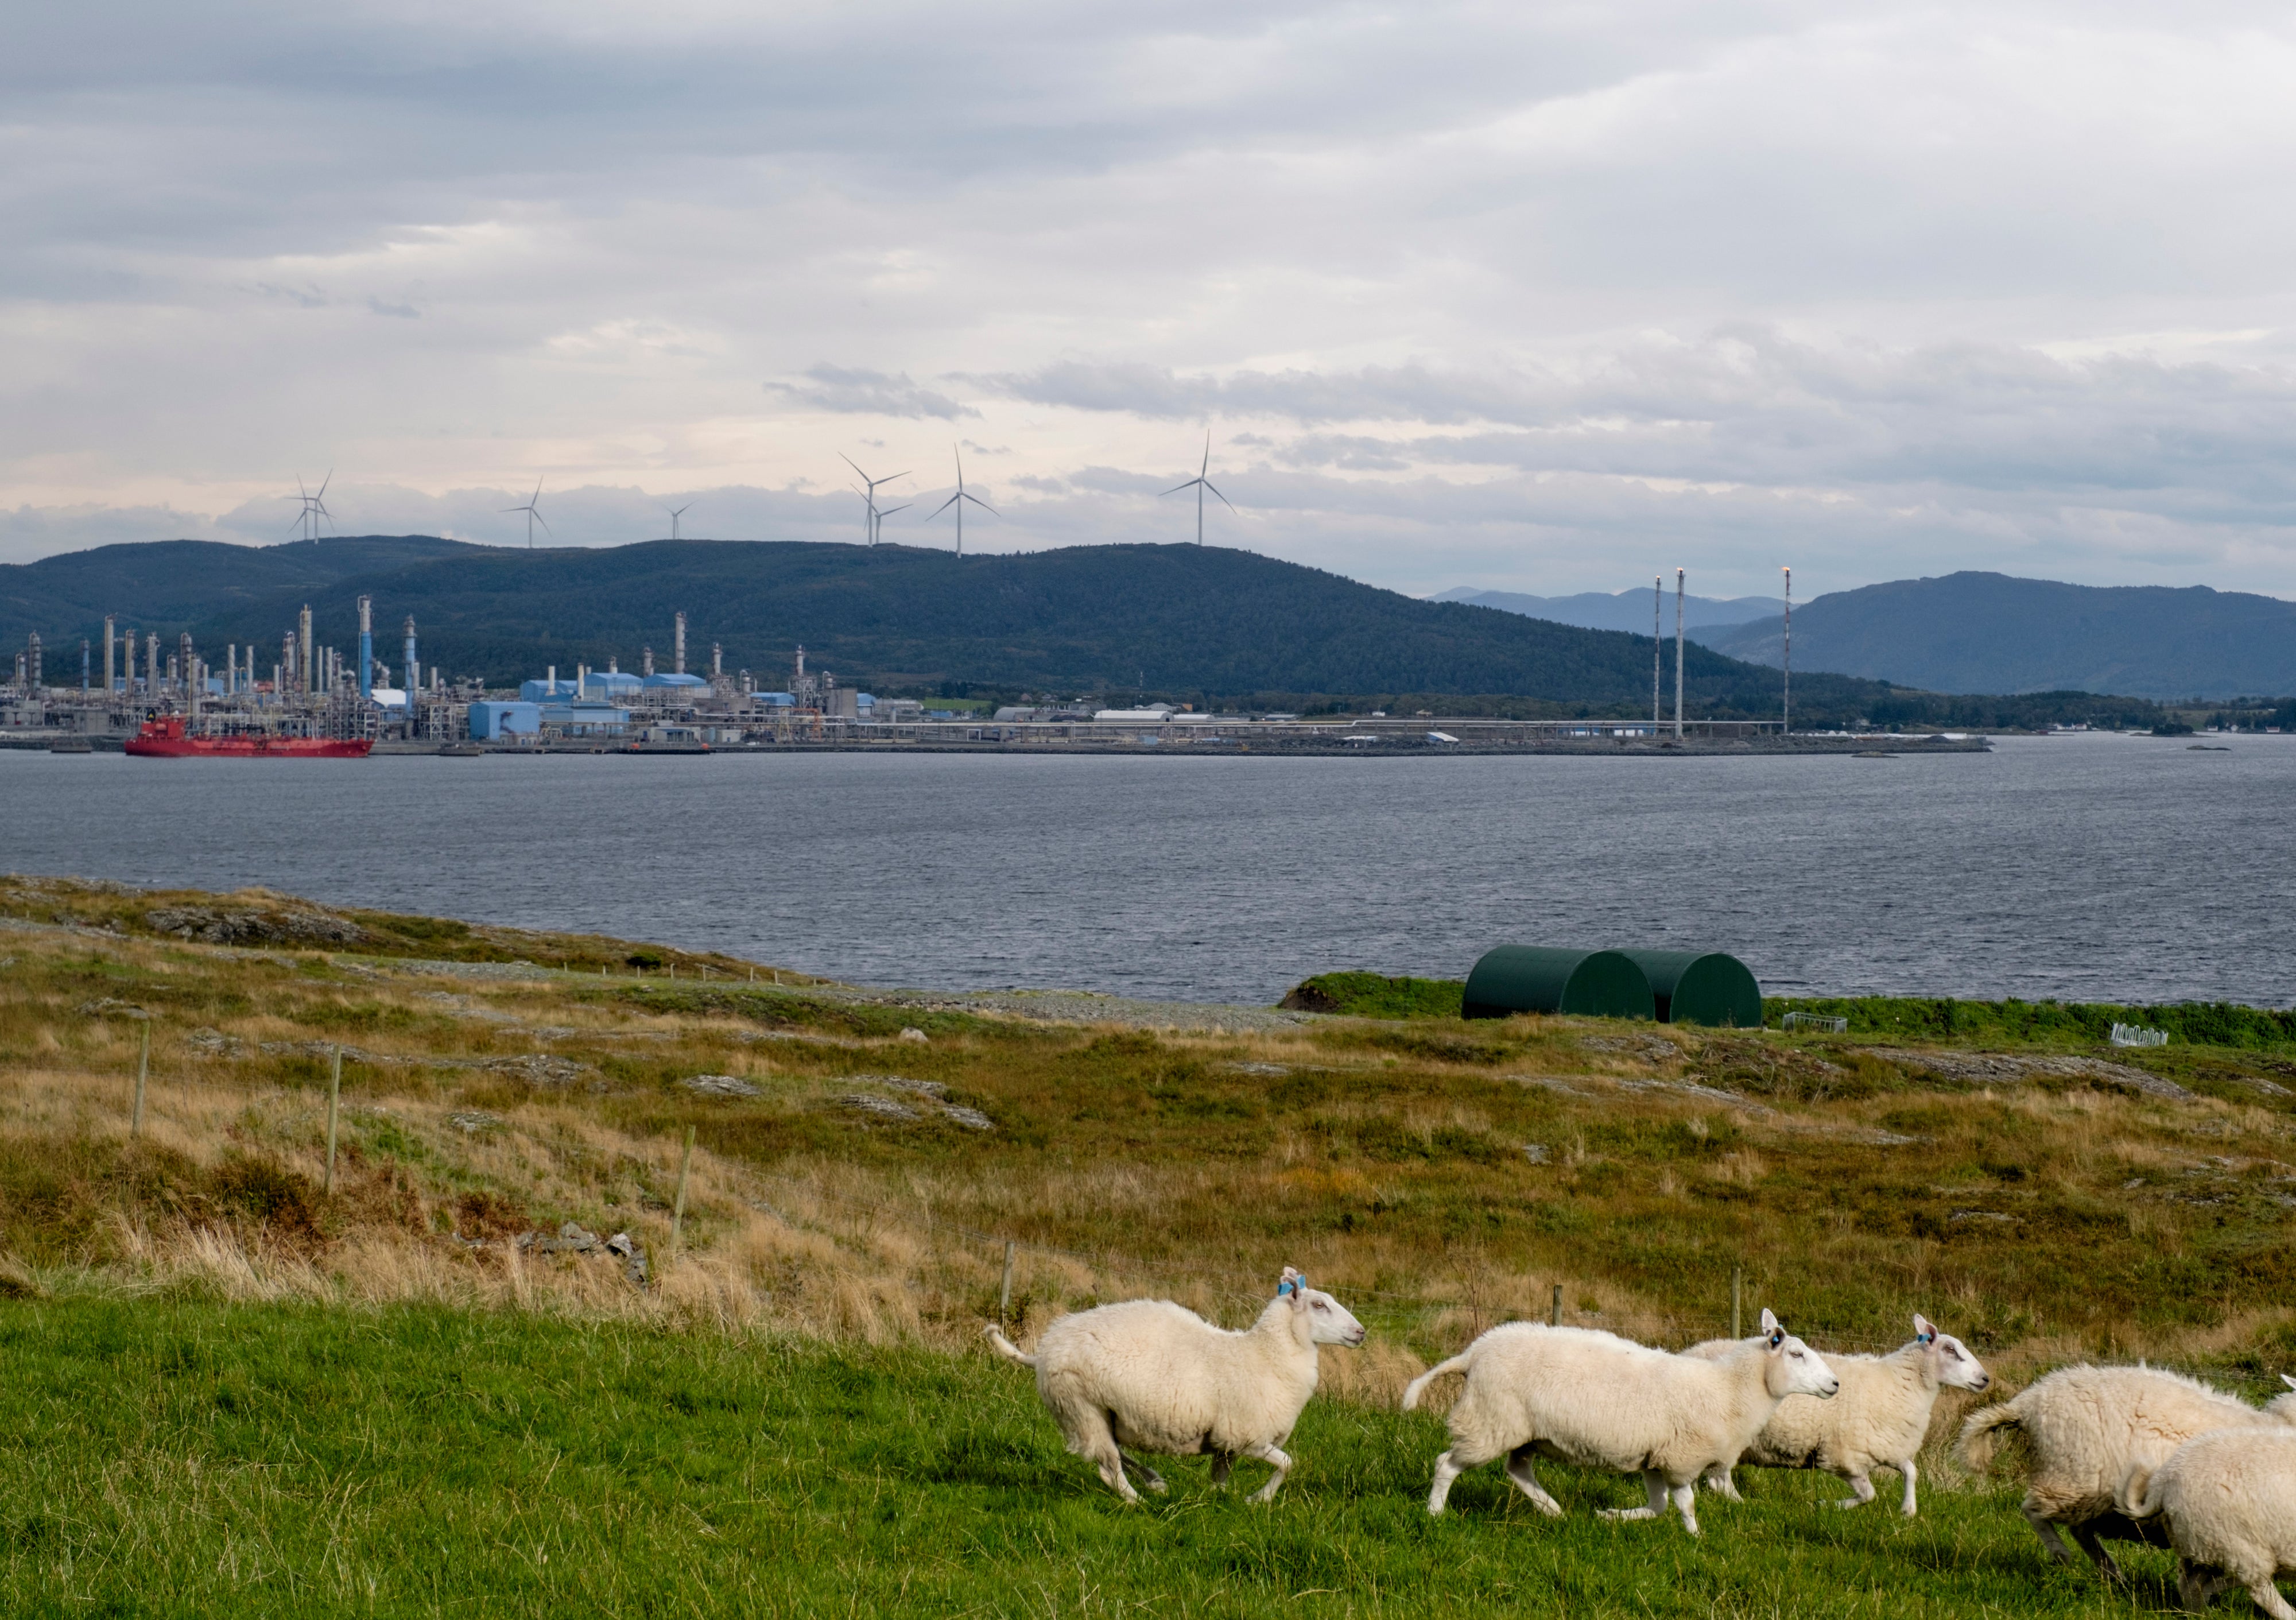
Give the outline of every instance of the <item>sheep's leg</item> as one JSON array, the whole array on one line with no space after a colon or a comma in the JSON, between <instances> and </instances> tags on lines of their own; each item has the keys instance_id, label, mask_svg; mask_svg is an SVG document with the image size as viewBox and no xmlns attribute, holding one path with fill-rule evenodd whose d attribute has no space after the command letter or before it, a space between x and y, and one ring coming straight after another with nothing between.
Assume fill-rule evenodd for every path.
<instances>
[{"instance_id":1,"label":"sheep's leg","mask_svg":"<svg viewBox=\"0 0 2296 1620\"><path fill-rule=\"evenodd\" d=\"M2070 1526L2073 1539L2089 1557L2102 1577L2111 1583L2124 1584L2126 1578L2095 1532L2086 1524Z\"/></svg>"},{"instance_id":2,"label":"sheep's leg","mask_svg":"<svg viewBox=\"0 0 2296 1620\"><path fill-rule=\"evenodd\" d=\"M1680 1515L1686 1532L1695 1537L1701 1534L1694 1509L1695 1493L1694 1482L1686 1482L1674 1488L1671 1493L1675 1507Z\"/></svg>"},{"instance_id":3,"label":"sheep's leg","mask_svg":"<svg viewBox=\"0 0 2296 1620\"><path fill-rule=\"evenodd\" d=\"M1536 1476L1533 1450L1529 1444L1516 1449L1510 1454L1505 1471L1540 1511L1552 1518L1564 1517L1564 1509L1543 1486Z\"/></svg>"},{"instance_id":4,"label":"sheep's leg","mask_svg":"<svg viewBox=\"0 0 2296 1620\"><path fill-rule=\"evenodd\" d=\"M2066 1545L2058 1525L2029 1499L2021 1509L2040 1541L2046 1556L2052 1561L2062 1565L2070 1565L2074 1560L2071 1550Z\"/></svg>"},{"instance_id":5,"label":"sheep's leg","mask_svg":"<svg viewBox=\"0 0 2296 1620\"><path fill-rule=\"evenodd\" d=\"M1860 1507L1875 1500L1877 1493L1867 1474L1860 1473L1847 1477L1855 1493L1851 1498L1837 1501L1836 1506L1846 1509Z\"/></svg>"},{"instance_id":6,"label":"sheep's leg","mask_svg":"<svg viewBox=\"0 0 2296 1620\"><path fill-rule=\"evenodd\" d=\"M1215 1487L1224 1487L1228 1482L1234 1460L1234 1453L1220 1451L1214 1453L1210 1471L1210 1484Z\"/></svg>"},{"instance_id":7,"label":"sheep's leg","mask_svg":"<svg viewBox=\"0 0 2296 1620\"><path fill-rule=\"evenodd\" d=\"M1168 1486L1158 1472L1137 1458L1123 1452L1119 1449L1119 1459L1125 1467L1139 1474L1144 1480L1149 1489L1160 1494L1167 1492Z\"/></svg>"},{"instance_id":8,"label":"sheep's leg","mask_svg":"<svg viewBox=\"0 0 2296 1620\"><path fill-rule=\"evenodd\" d=\"M2292 1607L2279 1591L2272 1580L2268 1577L2247 1588L2253 1602L2274 1620L2296 1620L2296 1607Z\"/></svg>"},{"instance_id":9,"label":"sheep's leg","mask_svg":"<svg viewBox=\"0 0 2296 1620\"><path fill-rule=\"evenodd\" d=\"M1275 1496L1292 1466L1292 1460L1287 1454L1272 1443L1263 1443L1246 1447L1242 1454L1271 1463L1275 1470L1273 1476L1259 1492L1253 1493L1249 1500L1259 1503L1268 1502Z\"/></svg>"},{"instance_id":10,"label":"sheep's leg","mask_svg":"<svg viewBox=\"0 0 2296 1620\"><path fill-rule=\"evenodd\" d=\"M1657 1517L1661 1514L1668 1501L1668 1487L1663 1475L1653 1469L1644 1469L1643 1477L1646 1488L1647 1501L1645 1507L1631 1509L1612 1509L1602 1510L1600 1517L1615 1520L1639 1520Z\"/></svg>"},{"instance_id":11,"label":"sheep's leg","mask_svg":"<svg viewBox=\"0 0 2296 1620\"><path fill-rule=\"evenodd\" d=\"M1718 1465L1706 1471L1701 1482L1728 1501L1742 1502L1745 1500L1736 1488L1731 1468Z\"/></svg>"},{"instance_id":12,"label":"sheep's leg","mask_svg":"<svg viewBox=\"0 0 2296 1620\"><path fill-rule=\"evenodd\" d=\"M1448 1493L1456 1477L1465 1470L1465 1465L1456 1460L1456 1447L1440 1455L1436 1462L1432 1484L1428 1501L1430 1516L1441 1516L1446 1509Z\"/></svg>"},{"instance_id":13,"label":"sheep's leg","mask_svg":"<svg viewBox=\"0 0 2296 1620\"><path fill-rule=\"evenodd\" d=\"M1077 1431L1071 1436L1072 1450L1095 1464L1101 1478L1127 1502L1136 1502L1140 1499L1124 1474L1123 1458L1115 1439L1109 1414L1095 1408L1089 1408L1074 1415Z\"/></svg>"},{"instance_id":14,"label":"sheep's leg","mask_svg":"<svg viewBox=\"0 0 2296 1620\"><path fill-rule=\"evenodd\" d=\"M1908 1459L1895 1465L1902 1475L1902 1497L1901 1512L1904 1517L1912 1517L1916 1516L1916 1465L1913 1460Z\"/></svg>"},{"instance_id":15,"label":"sheep's leg","mask_svg":"<svg viewBox=\"0 0 2296 1620\"><path fill-rule=\"evenodd\" d=\"M2187 1611L2197 1613L2204 1611L2210 1607L2218 1594L2229 1583L2227 1575L2212 1567L2180 1559L2178 1575L2179 1607Z\"/></svg>"}]
</instances>

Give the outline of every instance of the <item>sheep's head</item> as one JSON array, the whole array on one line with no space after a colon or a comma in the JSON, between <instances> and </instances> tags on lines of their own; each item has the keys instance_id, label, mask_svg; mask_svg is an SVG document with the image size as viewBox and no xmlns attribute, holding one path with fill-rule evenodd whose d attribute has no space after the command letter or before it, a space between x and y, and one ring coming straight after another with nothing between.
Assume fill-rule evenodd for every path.
<instances>
[{"instance_id":1,"label":"sheep's head","mask_svg":"<svg viewBox=\"0 0 2296 1620\"><path fill-rule=\"evenodd\" d=\"M2267 1404L2264 1410L2267 1415L2291 1425L2296 1425L2296 1378L2284 1373L2281 1377L2283 1383L2288 1386L2291 1393L2280 1395Z\"/></svg>"},{"instance_id":2,"label":"sheep's head","mask_svg":"<svg viewBox=\"0 0 2296 1620\"><path fill-rule=\"evenodd\" d=\"M1990 1375L1962 1342L1952 1336L1944 1336L1923 1316L1916 1312L1913 1319L1917 1340L1923 1347L1939 1386L1977 1392L1989 1387Z\"/></svg>"},{"instance_id":3,"label":"sheep's head","mask_svg":"<svg viewBox=\"0 0 2296 1620\"><path fill-rule=\"evenodd\" d=\"M1286 1266L1278 1285L1277 1298L1291 1301L1295 1326L1304 1326L1310 1343L1360 1345L1367 1336L1367 1329L1329 1294L1308 1287L1303 1276L1294 1268Z\"/></svg>"},{"instance_id":4,"label":"sheep's head","mask_svg":"<svg viewBox=\"0 0 2296 1620\"><path fill-rule=\"evenodd\" d=\"M1760 1325L1766 1356L1765 1382L1768 1393L1780 1399L1793 1394L1831 1397L1839 1391L1839 1381L1825 1362L1797 1336L1788 1334L1767 1308L1762 1312Z\"/></svg>"}]
</instances>

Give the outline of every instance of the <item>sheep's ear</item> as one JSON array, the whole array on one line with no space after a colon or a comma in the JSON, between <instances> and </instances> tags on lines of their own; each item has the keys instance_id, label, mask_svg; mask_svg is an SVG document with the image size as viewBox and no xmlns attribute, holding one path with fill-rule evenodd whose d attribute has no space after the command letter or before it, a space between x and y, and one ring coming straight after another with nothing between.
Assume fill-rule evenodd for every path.
<instances>
[{"instance_id":1,"label":"sheep's ear","mask_svg":"<svg viewBox=\"0 0 2296 1620\"><path fill-rule=\"evenodd\" d=\"M1939 1330L1922 1315L1916 1312L1912 1319L1918 1341L1925 1345L1935 1343Z\"/></svg>"},{"instance_id":2,"label":"sheep's ear","mask_svg":"<svg viewBox=\"0 0 2296 1620\"><path fill-rule=\"evenodd\" d=\"M1289 1295L1298 1303L1304 1290L1304 1279L1300 1272L1294 1267L1287 1265L1283 1271L1276 1292L1276 1297L1280 1299Z\"/></svg>"},{"instance_id":3,"label":"sheep's ear","mask_svg":"<svg viewBox=\"0 0 2296 1620\"><path fill-rule=\"evenodd\" d=\"M1767 1308L1764 1308L1761 1312L1759 1321L1760 1333L1769 1335L1778 1330L1780 1325L1773 1312Z\"/></svg>"},{"instance_id":4,"label":"sheep's ear","mask_svg":"<svg viewBox=\"0 0 2296 1620\"><path fill-rule=\"evenodd\" d=\"M2290 1386L2291 1390L2296 1390L2296 1377L2284 1373L2280 1375L2283 1382Z\"/></svg>"}]
</instances>

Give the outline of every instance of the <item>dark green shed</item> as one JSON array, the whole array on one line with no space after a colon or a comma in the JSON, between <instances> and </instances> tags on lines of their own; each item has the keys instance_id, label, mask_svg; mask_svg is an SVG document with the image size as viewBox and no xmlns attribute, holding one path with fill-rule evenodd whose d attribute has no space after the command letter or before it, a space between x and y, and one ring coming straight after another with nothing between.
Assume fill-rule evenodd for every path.
<instances>
[{"instance_id":1,"label":"dark green shed","mask_svg":"<svg viewBox=\"0 0 2296 1620\"><path fill-rule=\"evenodd\" d=\"M1763 1023L1762 999L1757 980L1742 962L1726 953L1630 950L1620 953L1632 960L1645 975L1655 1000L1657 1019L1669 1023L1759 1029Z\"/></svg>"},{"instance_id":2,"label":"dark green shed","mask_svg":"<svg viewBox=\"0 0 2296 1620\"><path fill-rule=\"evenodd\" d=\"M1496 948L1482 955L1467 978L1462 1015L1468 1019L1505 1017L1522 1011L1650 1019L1656 1016L1652 988L1642 969L1624 952L1509 945Z\"/></svg>"}]
</instances>

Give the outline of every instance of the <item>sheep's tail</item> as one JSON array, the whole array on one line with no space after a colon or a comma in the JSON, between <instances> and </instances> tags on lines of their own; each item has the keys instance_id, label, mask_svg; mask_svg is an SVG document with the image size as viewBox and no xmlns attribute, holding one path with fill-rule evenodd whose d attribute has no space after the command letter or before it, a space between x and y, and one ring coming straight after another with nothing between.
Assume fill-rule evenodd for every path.
<instances>
[{"instance_id":1,"label":"sheep's tail","mask_svg":"<svg viewBox=\"0 0 2296 1620\"><path fill-rule=\"evenodd\" d=\"M2132 1468L2123 1481L2117 1496L2117 1505L2124 1515L2133 1520L2147 1519L2158 1515L2164 1506L2165 1493L2152 1488L2158 1468L2140 1461Z\"/></svg>"},{"instance_id":2,"label":"sheep's tail","mask_svg":"<svg viewBox=\"0 0 2296 1620\"><path fill-rule=\"evenodd\" d=\"M2023 1416L2019 1401L2013 1400L1991 1405L1971 1415L1962 1427L1955 1448L1960 1462L1973 1472L1983 1473L1990 1468L2001 1443L1997 1432L2005 1428L2022 1432Z\"/></svg>"},{"instance_id":3,"label":"sheep's tail","mask_svg":"<svg viewBox=\"0 0 2296 1620\"><path fill-rule=\"evenodd\" d=\"M1037 1359L1024 1353L994 1324L988 1324L984 1329L985 1336L998 1353L1011 1361L1033 1369L1037 1366Z\"/></svg>"},{"instance_id":4,"label":"sheep's tail","mask_svg":"<svg viewBox=\"0 0 2296 1620\"><path fill-rule=\"evenodd\" d=\"M1401 1410L1414 1410L1424 1390L1438 1377L1455 1372L1466 1372L1470 1367L1472 1352L1462 1353L1431 1369L1408 1384L1401 1398Z\"/></svg>"}]
</instances>

